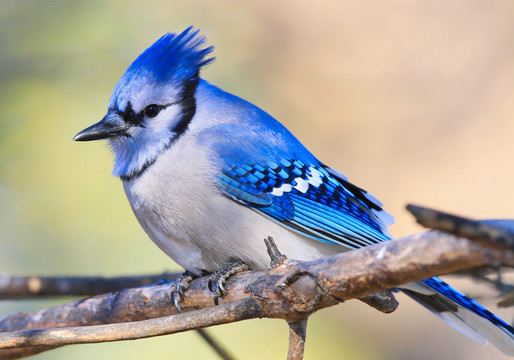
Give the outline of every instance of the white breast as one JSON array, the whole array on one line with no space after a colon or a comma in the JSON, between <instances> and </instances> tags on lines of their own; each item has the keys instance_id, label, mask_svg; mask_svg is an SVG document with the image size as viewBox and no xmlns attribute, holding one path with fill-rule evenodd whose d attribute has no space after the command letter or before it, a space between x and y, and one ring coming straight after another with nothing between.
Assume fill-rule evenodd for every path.
<instances>
[{"instance_id":1,"label":"white breast","mask_svg":"<svg viewBox=\"0 0 514 360\"><path fill-rule=\"evenodd\" d=\"M269 260L263 240L268 236L273 236L280 250L291 258L301 260L310 260L345 250L341 246L323 243L301 236L286 229L269 219L223 195L215 184L216 170L209 160L206 150L189 142L188 138L182 137L158 159L150 168L137 179L124 182L125 191L136 217L149 236L163 251L184 268L198 274L203 270L210 272L217 270L234 261L243 260L255 268L269 268Z\"/></svg>"}]
</instances>

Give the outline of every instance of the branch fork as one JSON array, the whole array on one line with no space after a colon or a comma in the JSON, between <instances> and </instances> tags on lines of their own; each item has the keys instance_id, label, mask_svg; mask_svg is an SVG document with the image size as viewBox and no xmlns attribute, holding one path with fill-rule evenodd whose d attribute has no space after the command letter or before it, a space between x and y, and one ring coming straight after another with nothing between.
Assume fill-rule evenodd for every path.
<instances>
[{"instance_id":1,"label":"branch fork","mask_svg":"<svg viewBox=\"0 0 514 360\"><path fill-rule=\"evenodd\" d=\"M10 315L0 321L0 359L19 358L68 344L125 340L169 334L254 318L274 318L286 320L290 327L289 359L302 359L305 342L305 333L308 316L316 311L356 297L383 312L390 312L397 308L397 302L387 290L406 283L482 265L499 264L514 268L514 231L488 223L485 227L465 218L466 239L438 231L430 231L308 262L291 261L277 249L272 239L268 238L266 243L273 268L265 271L252 271L236 274L227 281L227 293L220 301L220 306L212 306L212 294L207 288L208 277L194 279L188 288L181 306L183 313L177 314L170 302L170 284L164 284L132 288L93 297L28 314L21 313ZM436 211L435 228L439 221L454 221L452 217ZM454 230L462 237L464 227L443 225L445 231ZM425 209L411 208L422 224ZM43 281L38 290L39 295L45 291ZM0 287L0 297L7 298ZM434 219L433 212L428 218Z\"/></svg>"}]
</instances>

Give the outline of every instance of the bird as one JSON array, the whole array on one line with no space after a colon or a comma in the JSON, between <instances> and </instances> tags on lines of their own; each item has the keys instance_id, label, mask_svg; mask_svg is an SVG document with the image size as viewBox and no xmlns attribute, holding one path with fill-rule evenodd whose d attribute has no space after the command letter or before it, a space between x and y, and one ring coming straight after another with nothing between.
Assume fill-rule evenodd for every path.
<instances>
[{"instance_id":1,"label":"bird","mask_svg":"<svg viewBox=\"0 0 514 360\"><path fill-rule=\"evenodd\" d=\"M73 140L84 141L107 139L115 156L113 175L120 178L131 207L142 228L160 249L186 270L175 285L173 295L176 306L181 299L182 291L193 277L213 274L214 292L222 296L224 282L232 273L247 269L265 269L269 267L269 258L263 243L264 238L272 235L280 250L293 259L307 261L391 240L387 227L395 221L383 208L383 204L367 191L351 183L343 174L320 161L285 127L265 111L245 100L222 90L200 77L200 70L213 62L213 46L206 46L206 38L191 26L180 33L167 33L137 57L118 81L110 98L107 114L101 120L78 133ZM475 301L435 277L401 287L402 291L472 339L482 344L488 340L506 354L514 356L514 329Z\"/></svg>"}]
</instances>

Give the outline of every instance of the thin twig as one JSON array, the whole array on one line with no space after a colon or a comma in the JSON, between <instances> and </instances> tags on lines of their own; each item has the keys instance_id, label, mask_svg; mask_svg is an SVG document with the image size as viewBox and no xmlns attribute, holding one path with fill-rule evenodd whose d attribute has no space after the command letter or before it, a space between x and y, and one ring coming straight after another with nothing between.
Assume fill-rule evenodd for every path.
<instances>
[{"instance_id":1,"label":"thin twig","mask_svg":"<svg viewBox=\"0 0 514 360\"><path fill-rule=\"evenodd\" d=\"M214 338L204 329L197 329L196 331L211 347L218 355L222 360L233 360L236 359L232 357Z\"/></svg>"},{"instance_id":2,"label":"thin twig","mask_svg":"<svg viewBox=\"0 0 514 360\"><path fill-rule=\"evenodd\" d=\"M405 208L414 215L418 223L425 227L446 232L457 236L469 239L483 241L487 241L489 245L496 244L503 248L514 250L514 232L511 230L514 226L514 220L492 221L478 221L415 205L410 204Z\"/></svg>"},{"instance_id":3,"label":"thin twig","mask_svg":"<svg viewBox=\"0 0 514 360\"><path fill-rule=\"evenodd\" d=\"M389 291L383 291L377 293L359 298L359 300L380 311L387 314L391 313L396 310L399 304L395 297L393 293Z\"/></svg>"},{"instance_id":4,"label":"thin twig","mask_svg":"<svg viewBox=\"0 0 514 360\"><path fill-rule=\"evenodd\" d=\"M289 323L289 346L287 360L303 360L306 336L306 331L308 318L306 317Z\"/></svg>"},{"instance_id":5,"label":"thin twig","mask_svg":"<svg viewBox=\"0 0 514 360\"><path fill-rule=\"evenodd\" d=\"M279 250L274 240L271 236L269 236L263 240L266 246L268 254L269 255L271 260L270 264L272 268L274 268L286 263L288 259L286 255L282 254Z\"/></svg>"},{"instance_id":6,"label":"thin twig","mask_svg":"<svg viewBox=\"0 0 514 360\"><path fill-rule=\"evenodd\" d=\"M514 306L514 291L511 291L502 295L502 300L497 303L498 306L503 308L510 307Z\"/></svg>"},{"instance_id":7,"label":"thin twig","mask_svg":"<svg viewBox=\"0 0 514 360\"><path fill-rule=\"evenodd\" d=\"M133 276L113 277L109 278L97 276L64 276L54 277L26 276L21 277L11 276L6 274L0 275L0 300L4 299L23 298L40 298L44 296L92 296L122 290L128 288L140 287L154 284L160 281L172 281L176 279L178 275L169 273L161 273L163 274L144 276Z\"/></svg>"},{"instance_id":8,"label":"thin twig","mask_svg":"<svg viewBox=\"0 0 514 360\"><path fill-rule=\"evenodd\" d=\"M476 281L484 283L492 287L501 293L506 293L510 292L514 290L514 285L505 282L505 276L501 273L507 269L502 269L496 266L481 266L477 267L463 270L452 274L452 276L460 276L464 277L471 278Z\"/></svg>"},{"instance_id":9,"label":"thin twig","mask_svg":"<svg viewBox=\"0 0 514 360\"><path fill-rule=\"evenodd\" d=\"M166 335L209 326L219 325L251 318L262 312L252 297L230 303L186 313L182 313L166 317L135 322L81 327L75 327L19 331L0 334L0 349L4 349L35 346L60 346L70 344L80 344L129 340Z\"/></svg>"}]
</instances>

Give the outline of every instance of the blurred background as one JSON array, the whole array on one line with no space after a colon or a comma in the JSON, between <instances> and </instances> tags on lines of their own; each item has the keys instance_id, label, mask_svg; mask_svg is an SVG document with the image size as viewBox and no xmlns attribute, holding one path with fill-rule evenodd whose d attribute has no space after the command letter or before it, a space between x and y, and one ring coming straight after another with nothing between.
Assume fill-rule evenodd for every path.
<instances>
[{"instance_id":1,"label":"blurred background","mask_svg":"<svg viewBox=\"0 0 514 360\"><path fill-rule=\"evenodd\" d=\"M390 230L395 237L421 231L404 209L408 201L476 218L514 218L514 193L511 188L514 171L514 2L509 0L441 1L292 1L144 1L0 1L0 273L23 275L120 275L157 273L165 270L180 271L145 235L131 212L119 180L111 176L113 158L106 143L73 143L71 139L77 132L102 118L115 83L135 57L166 32L179 32L191 24L199 28L215 48L216 61L201 73L205 79L260 106L287 126L315 155L379 198L398 221ZM387 316L354 301L317 313L310 319L305 359L504 359L503 355L491 345L480 347L413 302L400 295L401 305L395 313ZM39 359L200 359L216 358L195 332L151 339L118 343L71 346L39 355ZM254 320L210 329L213 334L239 359L286 359L288 328L282 321ZM0 317L16 311L33 311L65 300L0 302ZM470 282L459 287L489 305L494 305ZM513 320L512 310L499 312L508 322Z\"/></svg>"}]
</instances>

